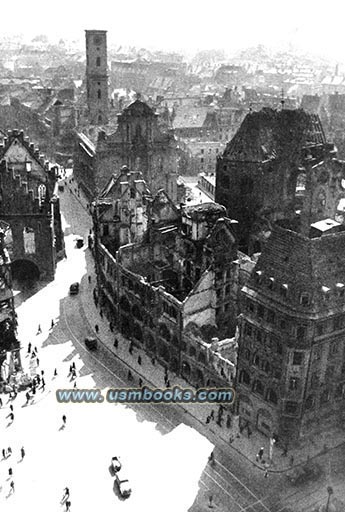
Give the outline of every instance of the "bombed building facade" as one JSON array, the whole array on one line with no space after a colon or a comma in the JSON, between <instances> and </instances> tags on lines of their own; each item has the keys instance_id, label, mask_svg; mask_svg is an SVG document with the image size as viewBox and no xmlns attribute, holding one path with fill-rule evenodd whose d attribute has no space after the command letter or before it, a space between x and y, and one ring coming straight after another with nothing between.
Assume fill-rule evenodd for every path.
<instances>
[{"instance_id":1,"label":"bombed building facade","mask_svg":"<svg viewBox=\"0 0 345 512\"><path fill-rule=\"evenodd\" d=\"M109 320L119 328L121 332L171 371L183 376L187 381L198 387L209 385L228 385L234 380L236 367L235 356L229 359L223 354L234 353L231 338L235 334L241 270L241 259L245 256L238 253L236 238L237 223L228 219L224 206L213 203L177 208L163 189L152 195L139 173L123 168L121 183L113 179L109 181L108 193L94 203L95 256L98 281L97 295L101 306ZM216 337L229 339L221 348ZM130 228L128 216L137 220ZM127 218L121 218L119 211L125 211ZM122 244L127 242L130 231L132 243Z\"/></svg>"},{"instance_id":2,"label":"bombed building facade","mask_svg":"<svg viewBox=\"0 0 345 512\"><path fill-rule=\"evenodd\" d=\"M215 198L218 203L225 205L231 218L238 220L241 229L240 248L249 254L260 252L263 244L269 235L273 222L283 219L294 220L297 231L308 232L310 224L320 219L320 211L326 217L335 217L340 199L344 197L343 182L337 178L344 173L345 163L336 159L336 149L334 144L327 142L318 116L299 110L274 110L265 108L258 112L254 112L247 115L235 136L228 144L222 156L218 159L216 171L216 191Z\"/></svg>"},{"instance_id":3,"label":"bombed building facade","mask_svg":"<svg viewBox=\"0 0 345 512\"><path fill-rule=\"evenodd\" d=\"M10 254L13 277L21 280L50 279L54 277L57 259L64 256L64 245L59 203L56 193L57 175L57 168L50 166L49 162L45 161L39 151L24 135L23 131L14 130L9 133L0 149L0 219L9 224L10 228L6 236L6 243Z\"/></svg>"}]
</instances>

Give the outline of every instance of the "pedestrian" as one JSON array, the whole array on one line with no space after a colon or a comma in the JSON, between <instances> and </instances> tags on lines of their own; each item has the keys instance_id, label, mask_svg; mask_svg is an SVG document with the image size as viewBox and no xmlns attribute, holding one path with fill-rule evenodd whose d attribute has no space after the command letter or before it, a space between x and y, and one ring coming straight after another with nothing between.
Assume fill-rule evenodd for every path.
<instances>
[{"instance_id":1,"label":"pedestrian","mask_svg":"<svg viewBox=\"0 0 345 512\"><path fill-rule=\"evenodd\" d=\"M138 364L141 365L142 364L142 360L140 354L138 357Z\"/></svg>"},{"instance_id":2,"label":"pedestrian","mask_svg":"<svg viewBox=\"0 0 345 512\"><path fill-rule=\"evenodd\" d=\"M104 310L100 309L100 317L103 318L103 311Z\"/></svg>"},{"instance_id":3,"label":"pedestrian","mask_svg":"<svg viewBox=\"0 0 345 512\"><path fill-rule=\"evenodd\" d=\"M68 499L70 494L69 488L67 486L64 490L63 500L64 499Z\"/></svg>"},{"instance_id":4,"label":"pedestrian","mask_svg":"<svg viewBox=\"0 0 345 512\"><path fill-rule=\"evenodd\" d=\"M264 478L267 478L268 476L268 469L265 469L264 476Z\"/></svg>"},{"instance_id":5,"label":"pedestrian","mask_svg":"<svg viewBox=\"0 0 345 512\"><path fill-rule=\"evenodd\" d=\"M133 343L131 342L129 346L129 351L128 349L129 353L130 354L132 355L133 351Z\"/></svg>"},{"instance_id":6,"label":"pedestrian","mask_svg":"<svg viewBox=\"0 0 345 512\"><path fill-rule=\"evenodd\" d=\"M118 348L118 340L119 339L115 338L114 343L115 344L113 344L115 348Z\"/></svg>"},{"instance_id":7,"label":"pedestrian","mask_svg":"<svg viewBox=\"0 0 345 512\"><path fill-rule=\"evenodd\" d=\"M2 449L2 458L5 459L6 459L6 450L4 449Z\"/></svg>"},{"instance_id":8,"label":"pedestrian","mask_svg":"<svg viewBox=\"0 0 345 512\"><path fill-rule=\"evenodd\" d=\"M71 364L69 367L69 372L68 376L72 374L73 370L73 366Z\"/></svg>"},{"instance_id":9,"label":"pedestrian","mask_svg":"<svg viewBox=\"0 0 345 512\"><path fill-rule=\"evenodd\" d=\"M11 423L13 423L14 419L14 414L11 412L9 415Z\"/></svg>"},{"instance_id":10,"label":"pedestrian","mask_svg":"<svg viewBox=\"0 0 345 512\"><path fill-rule=\"evenodd\" d=\"M210 423L210 416L207 416L205 423L208 424Z\"/></svg>"},{"instance_id":11,"label":"pedestrian","mask_svg":"<svg viewBox=\"0 0 345 512\"><path fill-rule=\"evenodd\" d=\"M56 377L58 375L57 370L55 367L54 372L54 377Z\"/></svg>"},{"instance_id":12,"label":"pedestrian","mask_svg":"<svg viewBox=\"0 0 345 512\"><path fill-rule=\"evenodd\" d=\"M44 370L41 370L41 375L43 378L44 374Z\"/></svg>"},{"instance_id":13,"label":"pedestrian","mask_svg":"<svg viewBox=\"0 0 345 512\"><path fill-rule=\"evenodd\" d=\"M154 364L155 366L155 360L154 356L151 360L153 366Z\"/></svg>"},{"instance_id":14,"label":"pedestrian","mask_svg":"<svg viewBox=\"0 0 345 512\"><path fill-rule=\"evenodd\" d=\"M234 437L231 435L229 439L229 444L232 444L234 440Z\"/></svg>"},{"instance_id":15,"label":"pedestrian","mask_svg":"<svg viewBox=\"0 0 345 512\"><path fill-rule=\"evenodd\" d=\"M14 480L13 482L13 479L10 483L10 490L13 494L15 491Z\"/></svg>"},{"instance_id":16,"label":"pedestrian","mask_svg":"<svg viewBox=\"0 0 345 512\"><path fill-rule=\"evenodd\" d=\"M77 380L76 382L75 380L74 385L74 386L72 387L77 388Z\"/></svg>"},{"instance_id":17,"label":"pedestrian","mask_svg":"<svg viewBox=\"0 0 345 512\"><path fill-rule=\"evenodd\" d=\"M133 378L132 374L130 370L128 370L128 380L132 380Z\"/></svg>"},{"instance_id":18,"label":"pedestrian","mask_svg":"<svg viewBox=\"0 0 345 512\"><path fill-rule=\"evenodd\" d=\"M76 370L76 366L75 362L72 362L72 366L71 364L73 370Z\"/></svg>"},{"instance_id":19,"label":"pedestrian","mask_svg":"<svg viewBox=\"0 0 345 512\"><path fill-rule=\"evenodd\" d=\"M10 477L13 475L13 471L11 467L8 469L9 478Z\"/></svg>"},{"instance_id":20,"label":"pedestrian","mask_svg":"<svg viewBox=\"0 0 345 512\"><path fill-rule=\"evenodd\" d=\"M209 508L213 508L213 495L210 495L209 498Z\"/></svg>"},{"instance_id":21,"label":"pedestrian","mask_svg":"<svg viewBox=\"0 0 345 512\"><path fill-rule=\"evenodd\" d=\"M37 335L43 332L42 331L42 330L40 325L39 323L37 331Z\"/></svg>"},{"instance_id":22,"label":"pedestrian","mask_svg":"<svg viewBox=\"0 0 345 512\"><path fill-rule=\"evenodd\" d=\"M214 410L212 410L209 417L210 417L210 419L214 420Z\"/></svg>"},{"instance_id":23,"label":"pedestrian","mask_svg":"<svg viewBox=\"0 0 345 512\"><path fill-rule=\"evenodd\" d=\"M28 350L27 353L30 354L31 350L31 346L32 346L30 342L29 342L28 346Z\"/></svg>"},{"instance_id":24,"label":"pedestrian","mask_svg":"<svg viewBox=\"0 0 345 512\"><path fill-rule=\"evenodd\" d=\"M41 382L41 387L43 393L45 390L45 381L42 377Z\"/></svg>"},{"instance_id":25,"label":"pedestrian","mask_svg":"<svg viewBox=\"0 0 345 512\"><path fill-rule=\"evenodd\" d=\"M53 329L55 325L53 318L51 321L51 329Z\"/></svg>"},{"instance_id":26,"label":"pedestrian","mask_svg":"<svg viewBox=\"0 0 345 512\"><path fill-rule=\"evenodd\" d=\"M139 387L142 387L143 383L142 379L140 377L139 379Z\"/></svg>"},{"instance_id":27,"label":"pedestrian","mask_svg":"<svg viewBox=\"0 0 345 512\"><path fill-rule=\"evenodd\" d=\"M65 427L66 423L66 418L67 420L66 415L63 415L62 418L63 424Z\"/></svg>"},{"instance_id":28,"label":"pedestrian","mask_svg":"<svg viewBox=\"0 0 345 512\"><path fill-rule=\"evenodd\" d=\"M3 402L1 396L0 399L0 409L3 405Z\"/></svg>"},{"instance_id":29,"label":"pedestrian","mask_svg":"<svg viewBox=\"0 0 345 512\"><path fill-rule=\"evenodd\" d=\"M77 376L76 371L73 367L72 374L72 379L75 379Z\"/></svg>"},{"instance_id":30,"label":"pedestrian","mask_svg":"<svg viewBox=\"0 0 345 512\"><path fill-rule=\"evenodd\" d=\"M13 413L13 405L11 403L10 408L10 409Z\"/></svg>"},{"instance_id":31,"label":"pedestrian","mask_svg":"<svg viewBox=\"0 0 345 512\"><path fill-rule=\"evenodd\" d=\"M41 378L38 373L35 377L35 378L37 385L38 386L39 386L41 381Z\"/></svg>"},{"instance_id":32,"label":"pedestrian","mask_svg":"<svg viewBox=\"0 0 345 512\"><path fill-rule=\"evenodd\" d=\"M168 378L166 382L166 387L169 388L170 388L170 381Z\"/></svg>"},{"instance_id":33,"label":"pedestrian","mask_svg":"<svg viewBox=\"0 0 345 512\"><path fill-rule=\"evenodd\" d=\"M70 501L66 501L65 506L66 504L66 512L70 510L71 502Z\"/></svg>"},{"instance_id":34,"label":"pedestrian","mask_svg":"<svg viewBox=\"0 0 345 512\"><path fill-rule=\"evenodd\" d=\"M39 366L39 359L37 356L36 361L37 366Z\"/></svg>"},{"instance_id":35,"label":"pedestrian","mask_svg":"<svg viewBox=\"0 0 345 512\"><path fill-rule=\"evenodd\" d=\"M25 452L24 447L21 447L21 459L23 460L25 456Z\"/></svg>"},{"instance_id":36,"label":"pedestrian","mask_svg":"<svg viewBox=\"0 0 345 512\"><path fill-rule=\"evenodd\" d=\"M26 404L28 404L31 397L29 392L26 392Z\"/></svg>"},{"instance_id":37,"label":"pedestrian","mask_svg":"<svg viewBox=\"0 0 345 512\"><path fill-rule=\"evenodd\" d=\"M12 451L11 447L8 447L7 450L7 454L8 458L10 455L11 457Z\"/></svg>"},{"instance_id":38,"label":"pedestrian","mask_svg":"<svg viewBox=\"0 0 345 512\"><path fill-rule=\"evenodd\" d=\"M88 282L91 283L91 277L89 274L88 278Z\"/></svg>"},{"instance_id":39,"label":"pedestrian","mask_svg":"<svg viewBox=\"0 0 345 512\"><path fill-rule=\"evenodd\" d=\"M97 324L95 326L95 330L98 335L99 329L99 328Z\"/></svg>"},{"instance_id":40,"label":"pedestrian","mask_svg":"<svg viewBox=\"0 0 345 512\"><path fill-rule=\"evenodd\" d=\"M290 466L293 466L294 462L294 458L291 454L290 461Z\"/></svg>"}]
</instances>

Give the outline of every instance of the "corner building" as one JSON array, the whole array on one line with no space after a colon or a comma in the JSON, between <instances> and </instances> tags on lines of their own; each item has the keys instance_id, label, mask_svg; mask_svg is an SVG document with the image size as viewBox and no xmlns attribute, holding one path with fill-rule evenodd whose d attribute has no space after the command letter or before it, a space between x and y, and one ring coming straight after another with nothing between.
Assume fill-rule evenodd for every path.
<instances>
[{"instance_id":1,"label":"corner building","mask_svg":"<svg viewBox=\"0 0 345 512\"><path fill-rule=\"evenodd\" d=\"M345 226L328 219L312 225L308 236L275 225L248 283L242 288L241 307L242 311L239 321L239 348L237 374L238 405L241 423L256 428L268 436L275 434L282 440L293 442L304 437L326 432L331 435L332 430L342 426L345 418L345 286Z\"/></svg>"}]
</instances>

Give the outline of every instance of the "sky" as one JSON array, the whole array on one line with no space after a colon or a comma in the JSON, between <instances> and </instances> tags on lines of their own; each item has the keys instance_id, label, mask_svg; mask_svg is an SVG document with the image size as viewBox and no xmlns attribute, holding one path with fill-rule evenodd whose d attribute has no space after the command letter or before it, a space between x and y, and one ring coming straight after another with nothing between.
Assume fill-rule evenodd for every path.
<instances>
[{"instance_id":1,"label":"sky","mask_svg":"<svg viewBox=\"0 0 345 512\"><path fill-rule=\"evenodd\" d=\"M44 33L53 38L84 39L84 29L101 29L108 30L108 41L115 44L169 50L183 50L191 52L206 49L223 49L228 53L243 48L261 44L272 47L292 45L305 51L323 55L327 58L345 60L345 34L344 25L345 3L341 0L290 0L286 2L279 0L95 0L60 0L54 3L46 0L16 0L15 7L21 16L13 16L13 3L4 1L1 10L2 19L8 20L2 27L2 34L11 35L21 32L28 37Z\"/></svg>"}]
</instances>

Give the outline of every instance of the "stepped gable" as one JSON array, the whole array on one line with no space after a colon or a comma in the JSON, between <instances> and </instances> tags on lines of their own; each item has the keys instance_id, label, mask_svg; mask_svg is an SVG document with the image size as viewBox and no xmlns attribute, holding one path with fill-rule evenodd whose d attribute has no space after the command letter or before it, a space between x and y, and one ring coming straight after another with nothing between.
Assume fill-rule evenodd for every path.
<instances>
[{"instance_id":1,"label":"stepped gable","mask_svg":"<svg viewBox=\"0 0 345 512\"><path fill-rule=\"evenodd\" d=\"M4 137L2 144L0 144L0 161L6 154L6 153L12 144L16 139L24 146L34 161L35 160L43 169L47 170L47 166L49 166L49 162L45 158L43 154L41 154L39 148L35 147L34 143L30 142L29 137L24 137L24 132L25 131L21 130L14 129L7 132L7 137Z\"/></svg>"},{"instance_id":2,"label":"stepped gable","mask_svg":"<svg viewBox=\"0 0 345 512\"><path fill-rule=\"evenodd\" d=\"M343 256L345 252L345 229L336 233L324 234L315 238L307 237L293 231L275 225L269 238L259 258L255 269L250 278L249 285L253 290L260 290L260 294L266 295L268 300L275 299L287 303L294 309L299 309L304 312L311 311L322 311L331 307L342 307L343 299L339 301L342 296L340 292L345 285L345 260ZM301 293L308 293L311 299L308 307L301 304ZM287 298L281 299L281 286L287 287ZM269 283L272 279L274 283L273 291Z\"/></svg>"},{"instance_id":3,"label":"stepped gable","mask_svg":"<svg viewBox=\"0 0 345 512\"><path fill-rule=\"evenodd\" d=\"M230 160L252 162L260 162L265 161L271 158L286 158L288 154L299 152L303 147L318 144L325 144L326 141L319 117L315 114L307 113L301 109L293 110L283 110L279 111L268 108L264 108L260 111L247 114L241 126L233 138L227 145L223 156Z\"/></svg>"}]
</instances>

